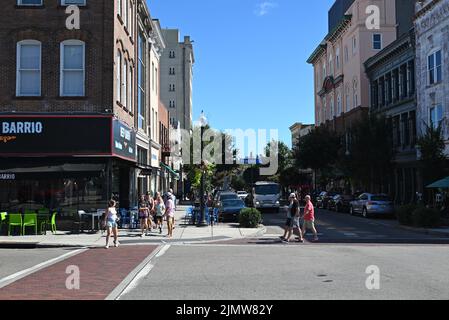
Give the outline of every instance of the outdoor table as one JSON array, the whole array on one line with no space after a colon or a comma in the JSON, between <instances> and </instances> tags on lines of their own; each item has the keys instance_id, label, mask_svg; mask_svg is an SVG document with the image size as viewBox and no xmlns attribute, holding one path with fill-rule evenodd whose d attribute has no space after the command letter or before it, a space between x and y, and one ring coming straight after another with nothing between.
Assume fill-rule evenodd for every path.
<instances>
[{"instance_id":1,"label":"outdoor table","mask_svg":"<svg viewBox=\"0 0 449 320\"><path fill-rule=\"evenodd\" d=\"M95 230L95 217L100 218L102 217L105 211L106 210L97 210L97 212L80 212L79 215L81 216L85 215L93 217L92 218L91 232Z\"/></svg>"}]
</instances>

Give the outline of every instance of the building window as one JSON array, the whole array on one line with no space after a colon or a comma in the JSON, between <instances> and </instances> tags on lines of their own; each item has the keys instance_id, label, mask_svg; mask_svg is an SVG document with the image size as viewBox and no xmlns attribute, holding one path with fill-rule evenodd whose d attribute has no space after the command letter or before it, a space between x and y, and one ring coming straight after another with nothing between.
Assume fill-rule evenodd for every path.
<instances>
[{"instance_id":1,"label":"building window","mask_svg":"<svg viewBox=\"0 0 449 320\"><path fill-rule=\"evenodd\" d=\"M86 4L86 0L61 0L61 5L76 5L85 6Z\"/></svg>"},{"instance_id":2,"label":"building window","mask_svg":"<svg viewBox=\"0 0 449 320\"><path fill-rule=\"evenodd\" d=\"M357 40L355 36L354 36L352 40L352 50L353 56L356 52L357 48Z\"/></svg>"},{"instance_id":3,"label":"building window","mask_svg":"<svg viewBox=\"0 0 449 320\"><path fill-rule=\"evenodd\" d=\"M122 16L122 2L121 0L117 0L117 11L119 16Z\"/></svg>"},{"instance_id":4,"label":"building window","mask_svg":"<svg viewBox=\"0 0 449 320\"><path fill-rule=\"evenodd\" d=\"M345 62L347 63L349 61L349 57L348 48L346 45L344 49Z\"/></svg>"},{"instance_id":5,"label":"building window","mask_svg":"<svg viewBox=\"0 0 449 320\"><path fill-rule=\"evenodd\" d=\"M79 40L68 40L61 43L61 71L60 92L61 96L85 96L85 43Z\"/></svg>"},{"instance_id":6,"label":"building window","mask_svg":"<svg viewBox=\"0 0 449 320\"><path fill-rule=\"evenodd\" d=\"M173 58L171 59L175 58L175 51L171 50L169 53L169 58Z\"/></svg>"},{"instance_id":7,"label":"building window","mask_svg":"<svg viewBox=\"0 0 449 320\"><path fill-rule=\"evenodd\" d=\"M330 119L332 119L335 115L334 101L334 97L331 97L330 106Z\"/></svg>"},{"instance_id":8,"label":"building window","mask_svg":"<svg viewBox=\"0 0 449 320\"><path fill-rule=\"evenodd\" d=\"M41 0L18 0L18 5L25 6L39 6L43 5L43 1Z\"/></svg>"},{"instance_id":9,"label":"building window","mask_svg":"<svg viewBox=\"0 0 449 320\"><path fill-rule=\"evenodd\" d=\"M116 100L121 103L122 101L121 87L122 81L121 79L122 75L122 55L119 49L117 52L117 59L116 64L117 68L116 73L116 92L117 96Z\"/></svg>"},{"instance_id":10,"label":"building window","mask_svg":"<svg viewBox=\"0 0 449 320\"><path fill-rule=\"evenodd\" d=\"M124 3L124 24L126 28L128 28L129 22L129 7L127 1L125 0Z\"/></svg>"},{"instance_id":11,"label":"building window","mask_svg":"<svg viewBox=\"0 0 449 320\"><path fill-rule=\"evenodd\" d=\"M133 71L131 65L129 68L129 105L128 107L131 112L133 111L133 99L134 91L133 93L134 85L133 87L134 82L133 77Z\"/></svg>"},{"instance_id":12,"label":"building window","mask_svg":"<svg viewBox=\"0 0 449 320\"><path fill-rule=\"evenodd\" d=\"M175 92L175 85L174 84L170 84L169 87L169 91L171 92Z\"/></svg>"},{"instance_id":13,"label":"building window","mask_svg":"<svg viewBox=\"0 0 449 320\"><path fill-rule=\"evenodd\" d=\"M175 108L175 101L174 100L170 100L169 103L169 107L171 108Z\"/></svg>"},{"instance_id":14,"label":"building window","mask_svg":"<svg viewBox=\"0 0 449 320\"><path fill-rule=\"evenodd\" d=\"M341 49L337 48L336 53L336 67L337 71L340 70L340 50Z\"/></svg>"},{"instance_id":15,"label":"building window","mask_svg":"<svg viewBox=\"0 0 449 320\"><path fill-rule=\"evenodd\" d=\"M146 76L146 46L145 39L142 33L139 33L138 44L138 104L138 128L144 130L146 133L146 121L145 119L146 115L145 108L146 102L145 98Z\"/></svg>"},{"instance_id":16,"label":"building window","mask_svg":"<svg viewBox=\"0 0 449 320\"><path fill-rule=\"evenodd\" d=\"M429 84L433 84L438 83L442 81L442 67L441 50L438 51L428 56L428 70Z\"/></svg>"},{"instance_id":17,"label":"building window","mask_svg":"<svg viewBox=\"0 0 449 320\"><path fill-rule=\"evenodd\" d=\"M157 95L158 91L158 70L156 67L155 72L155 92Z\"/></svg>"},{"instance_id":18,"label":"building window","mask_svg":"<svg viewBox=\"0 0 449 320\"><path fill-rule=\"evenodd\" d=\"M329 75L332 76L333 76L334 72L333 57L334 56L330 55L329 62Z\"/></svg>"},{"instance_id":19,"label":"building window","mask_svg":"<svg viewBox=\"0 0 449 320\"><path fill-rule=\"evenodd\" d=\"M337 116L340 116L342 113L342 107L341 94L338 94L337 99Z\"/></svg>"},{"instance_id":20,"label":"building window","mask_svg":"<svg viewBox=\"0 0 449 320\"><path fill-rule=\"evenodd\" d=\"M443 117L443 112L442 105L437 105L431 108L430 109L430 124L435 128L436 128L441 124Z\"/></svg>"},{"instance_id":21,"label":"building window","mask_svg":"<svg viewBox=\"0 0 449 320\"><path fill-rule=\"evenodd\" d=\"M41 96L41 42L34 40L25 40L17 43L17 72L16 95L19 96Z\"/></svg>"},{"instance_id":22,"label":"building window","mask_svg":"<svg viewBox=\"0 0 449 320\"><path fill-rule=\"evenodd\" d=\"M380 34L373 34L373 49L376 50L381 50L382 48L382 35Z\"/></svg>"},{"instance_id":23,"label":"building window","mask_svg":"<svg viewBox=\"0 0 449 320\"><path fill-rule=\"evenodd\" d=\"M358 81L354 80L353 87L353 97L354 107L355 109L358 105L358 94L357 90L358 92L357 82Z\"/></svg>"},{"instance_id":24,"label":"building window","mask_svg":"<svg viewBox=\"0 0 449 320\"><path fill-rule=\"evenodd\" d=\"M152 83L151 86L152 84L152 89L154 92L155 88L155 66L153 61L152 63L152 67L151 71L152 75L151 81Z\"/></svg>"},{"instance_id":25,"label":"building window","mask_svg":"<svg viewBox=\"0 0 449 320\"><path fill-rule=\"evenodd\" d=\"M123 104L126 108L128 105L128 94L127 96L128 90L128 84L127 80L128 72L128 63L126 59L126 58L122 60L124 60L123 69L122 83L123 97Z\"/></svg>"},{"instance_id":26,"label":"building window","mask_svg":"<svg viewBox=\"0 0 449 320\"><path fill-rule=\"evenodd\" d=\"M170 67L169 70L169 75L175 75L175 68Z\"/></svg>"},{"instance_id":27,"label":"building window","mask_svg":"<svg viewBox=\"0 0 449 320\"><path fill-rule=\"evenodd\" d=\"M324 62L323 65L323 82L324 80L325 79L327 75L326 66L326 62Z\"/></svg>"}]
</instances>

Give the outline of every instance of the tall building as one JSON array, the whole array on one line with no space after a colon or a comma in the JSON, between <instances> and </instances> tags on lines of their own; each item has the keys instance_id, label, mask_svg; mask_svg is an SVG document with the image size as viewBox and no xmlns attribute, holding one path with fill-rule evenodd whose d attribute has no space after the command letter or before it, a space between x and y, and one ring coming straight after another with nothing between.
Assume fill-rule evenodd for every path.
<instances>
[{"instance_id":1,"label":"tall building","mask_svg":"<svg viewBox=\"0 0 449 320\"><path fill-rule=\"evenodd\" d=\"M445 154L449 157L449 42L449 21L448 17L449 5L449 0L428 0L424 1L417 1L416 6L416 16L415 25L416 39L417 101L417 115L418 135L425 135L426 126L435 126L442 125L443 137L446 145Z\"/></svg>"},{"instance_id":2,"label":"tall building","mask_svg":"<svg viewBox=\"0 0 449 320\"><path fill-rule=\"evenodd\" d=\"M166 41L166 49L163 54L161 62L161 97L162 101L169 109L171 116L171 122L174 127L180 126L181 129L190 130L192 127L192 93L193 71L194 59L193 44L189 36L185 36L183 42L179 42L180 34L178 29L163 29L163 35Z\"/></svg>"},{"instance_id":3,"label":"tall building","mask_svg":"<svg viewBox=\"0 0 449 320\"><path fill-rule=\"evenodd\" d=\"M373 1L365 0L337 0L329 12L329 32L321 42L309 58L307 62L314 65L315 116L315 126L327 125L341 133L350 130L352 121L359 119L362 114L368 112L369 102L369 82L362 64L369 58L376 54L396 39L396 27L400 8L404 4L404 0L381 0L374 3L381 11L379 29L369 30L366 25L369 16L366 12L367 7L373 4Z\"/></svg>"},{"instance_id":4,"label":"tall building","mask_svg":"<svg viewBox=\"0 0 449 320\"><path fill-rule=\"evenodd\" d=\"M155 163L150 163L153 145L158 142L157 113L159 104L156 93L158 78L156 63L164 46L162 35L150 16L146 1L104 0L47 0L25 1L7 0L2 3L3 18L0 22L0 80L0 178L0 209L8 211L33 210L42 208L57 209L64 215L73 215L79 210L103 209L112 195L119 201L120 209L136 206L138 193L145 191L159 164L159 149ZM67 28L65 7L69 4L80 4L80 28Z\"/></svg>"},{"instance_id":5,"label":"tall building","mask_svg":"<svg viewBox=\"0 0 449 320\"><path fill-rule=\"evenodd\" d=\"M292 149L295 149L297 146L300 138L310 133L310 131L315 127L313 126L315 125L311 124L296 123L289 128L291 132L292 138Z\"/></svg>"},{"instance_id":6,"label":"tall building","mask_svg":"<svg viewBox=\"0 0 449 320\"><path fill-rule=\"evenodd\" d=\"M370 81L371 92L370 97L370 112L374 115L383 115L390 122L392 130L390 134L394 150L394 170L389 180L389 185L383 190L388 190L398 204L403 204L413 202L416 192L422 192L422 183L417 156L416 145L417 140L416 121L415 56L415 36L413 30L413 21L415 6L414 1L409 1L401 8L401 16L402 20L397 27L397 40L366 61L365 65L366 73Z\"/></svg>"}]
</instances>

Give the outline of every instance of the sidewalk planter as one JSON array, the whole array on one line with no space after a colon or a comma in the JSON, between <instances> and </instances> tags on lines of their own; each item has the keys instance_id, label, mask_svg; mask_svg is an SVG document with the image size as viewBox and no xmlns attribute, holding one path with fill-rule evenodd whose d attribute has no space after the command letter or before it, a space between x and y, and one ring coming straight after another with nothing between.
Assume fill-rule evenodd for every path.
<instances>
[{"instance_id":1,"label":"sidewalk planter","mask_svg":"<svg viewBox=\"0 0 449 320\"><path fill-rule=\"evenodd\" d=\"M440 226L441 222L441 216L439 211L435 209L425 208L426 207L421 207L413 211L412 216L413 225L416 227L433 228Z\"/></svg>"},{"instance_id":2,"label":"sidewalk planter","mask_svg":"<svg viewBox=\"0 0 449 320\"><path fill-rule=\"evenodd\" d=\"M244 208L246 209L242 209L239 215L239 219L240 227L245 228L258 228L259 225L262 220L262 217L261 212L254 208Z\"/></svg>"}]
</instances>

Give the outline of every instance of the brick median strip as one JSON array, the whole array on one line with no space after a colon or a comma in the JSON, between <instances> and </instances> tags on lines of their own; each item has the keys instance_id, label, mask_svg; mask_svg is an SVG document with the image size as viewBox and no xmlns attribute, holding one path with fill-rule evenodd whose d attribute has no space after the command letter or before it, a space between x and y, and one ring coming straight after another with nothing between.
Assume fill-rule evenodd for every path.
<instances>
[{"instance_id":1,"label":"brick median strip","mask_svg":"<svg viewBox=\"0 0 449 320\"><path fill-rule=\"evenodd\" d=\"M11 284L5 287L0 290L0 300L104 300L127 276L132 271L159 246L143 245L145 246L124 246L107 250L102 248L94 248L38 271ZM80 273L80 290L70 290L66 288L66 279L72 274L66 274L67 266L78 266Z\"/></svg>"}]
</instances>

